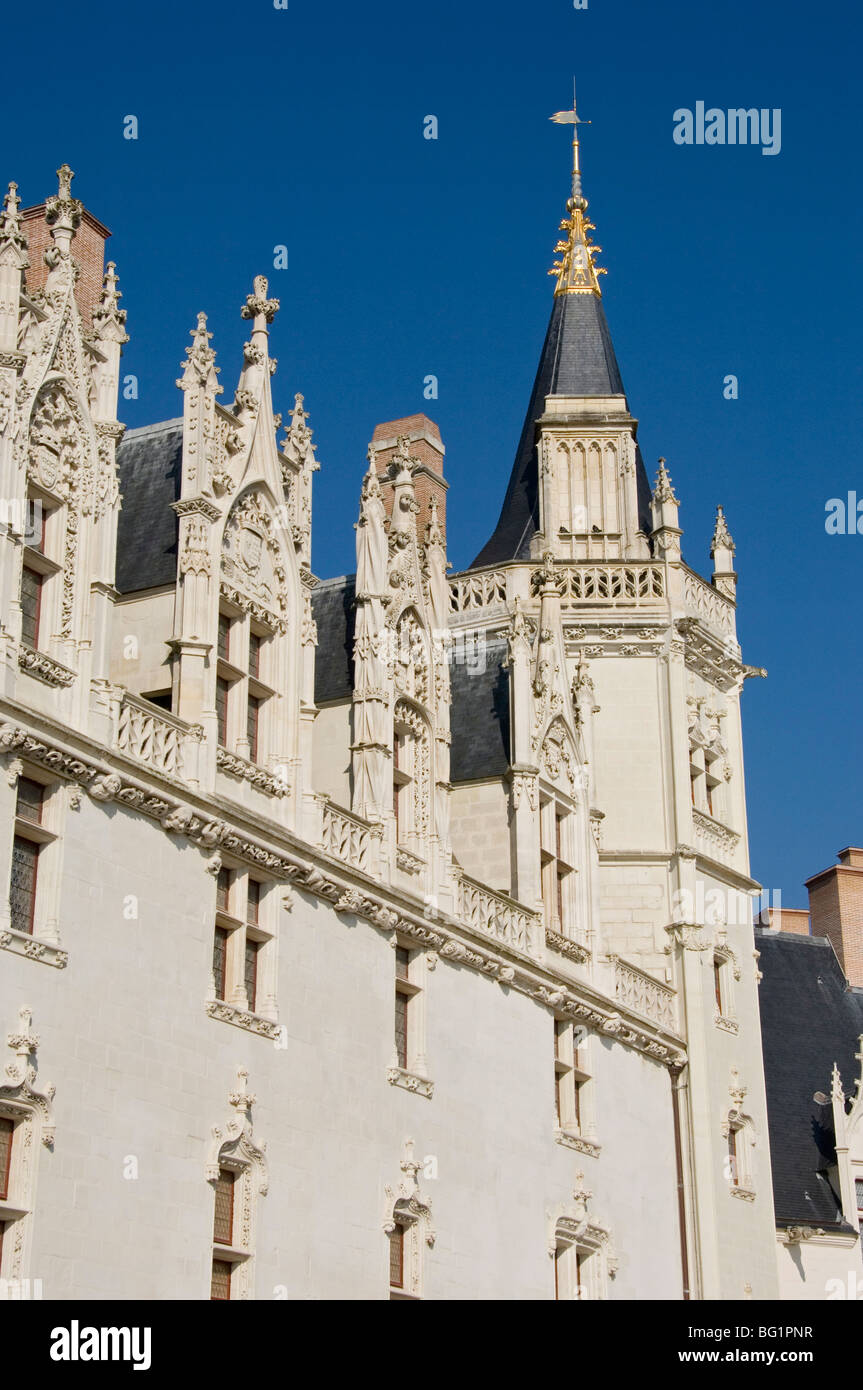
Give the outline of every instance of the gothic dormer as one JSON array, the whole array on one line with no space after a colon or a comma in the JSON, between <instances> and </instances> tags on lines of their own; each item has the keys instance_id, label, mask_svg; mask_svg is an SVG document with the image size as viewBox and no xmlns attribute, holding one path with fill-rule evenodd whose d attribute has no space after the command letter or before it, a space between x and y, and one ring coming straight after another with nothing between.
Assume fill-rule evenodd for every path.
<instances>
[{"instance_id":1,"label":"gothic dormer","mask_svg":"<svg viewBox=\"0 0 863 1390\"><path fill-rule=\"evenodd\" d=\"M363 484L357 535L357 563L352 746L353 810L382 825L388 838L393 872L415 891L439 897L446 892L450 874L448 807L449 783L449 677L447 665L447 627L446 556L436 497L430 497L427 525L418 531L419 505L415 477L418 460L410 453L407 437L399 437L381 482L376 451L369 447L370 465ZM387 520L383 486L390 491L391 513Z\"/></svg>"},{"instance_id":2,"label":"gothic dormer","mask_svg":"<svg viewBox=\"0 0 863 1390\"><path fill-rule=\"evenodd\" d=\"M91 286L96 258L88 247L87 272L89 298L78 287L83 271L73 255L75 238L84 222L100 227L71 193L72 170L65 164L58 170L59 190L41 206L20 214L16 186L10 185L0 226L0 267L3 307L0 326L4 347L0 370L0 418L2 422L4 495L14 502L4 524L6 542L2 578L13 598L7 618L6 640L16 648L15 666L34 684L27 698L46 703L77 727L109 717L109 640L113 591L116 521L119 504L115 452L123 428L116 419L120 352L126 336L113 262L97 295Z\"/></svg>"},{"instance_id":3,"label":"gothic dormer","mask_svg":"<svg viewBox=\"0 0 863 1390\"><path fill-rule=\"evenodd\" d=\"M266 802L269 812L296 822L303 797L303 753L312 717L314 640L309 598L314 581L308 568L311 509L310 474L317 466L299 395L283 453L278 450L275 436L282 419L273 412L270 381L276 366L268 351L269 327L280 305L267 296L267 280L257 276L241 313L252 325L234 398L229 408L215 399L222 391L204 315L200 313L179 384L184 394L181 494L174 507L179 519L179 552L174 641L174 713L205 730L208 779L225 780L225 793Z\"/></svg>"}]
</instances>

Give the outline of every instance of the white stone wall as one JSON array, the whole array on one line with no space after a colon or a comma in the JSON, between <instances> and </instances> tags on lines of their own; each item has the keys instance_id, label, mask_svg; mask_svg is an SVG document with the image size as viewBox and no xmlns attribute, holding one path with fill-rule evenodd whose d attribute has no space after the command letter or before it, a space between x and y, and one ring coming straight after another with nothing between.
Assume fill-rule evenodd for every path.
<instances>
[{"instance_id":1,"label":"white stone wall","mask_svg":"<svg viewBox=\"0 0 863 1390\"><path fill-rule=\"evenodd\" d=\"M171 688L171 671L168 663L169 651L166 638L172 633L175 595L173 586L165 590L127 599L118 604L114 612L112 650L111 680L138 695Z\"/></svg>"},{"instance_id":2,"label":"white stone wall","mask_svg":"<svg viewBox=\"0 0 863 1390\"><path fill-rule=\"evenodd\" d=\"M351 701L338 704L326 705L318 709L313 728L313 786L316 791L326 794L337 804L347 809L351 809Z\"/></svg>"},{"instance_id":3,"label":"white stone wall","mask_svg":"<svg viewBox=\"0 0 863 1390\"><path fill-rule=\"evenodd\" d=\"M512 891L508 788L502 778L487 781L456 784L450 796L450 832L455 858L466 873L498 891L509 895Z\"/></svg>"},{"instance_id":4,"label":"white stone wall","mask_svg":"<svg viewBox=\"0 0 863 1390\"><path fill-rule=\"evenodd\" d=\"M441 959L427 977L427 1059L436 1090L430 1102L386 1083L392 1051L394 957L387 935L298 893L279 923L279 1017L288 1031L286 1048L206 1016L215 889L202 852L120 805L103 806L87 798L67 816L61 928L70 963L62 971L4 952L0 1001L2 1033L14 1027L22 1003L33 1009L41 1081L55 1083L56 1143L40 1152L29 1277L42 1279L45 1298L207 1298L214 1197L204 1175L211 1126L226 1122L238 1064L248 1068L256 1139L267 1141L271 1188L259 1201L255 1296L362 1298L387 1297L387 1243L382 1230L384 1185L399 1182L403 1141L412 1136L418 1158L436 1157L439 1177L419 1184L432 1201L437 1244L425 1253L425 1295L434 1298L544 1299L553 1294L547 1211L570 1199L579 1170L592 1193L591 1218L609 1227L621 1266L610 1297L680 1297L680 1277L669 1082L666 1069L608 1039L594 1039L598 1159L564 1149L553 1140L552 1021L545 1006ZM123 1177L131 1157L138 1161L137 1180Z\"/></svg>"}]
</instances>

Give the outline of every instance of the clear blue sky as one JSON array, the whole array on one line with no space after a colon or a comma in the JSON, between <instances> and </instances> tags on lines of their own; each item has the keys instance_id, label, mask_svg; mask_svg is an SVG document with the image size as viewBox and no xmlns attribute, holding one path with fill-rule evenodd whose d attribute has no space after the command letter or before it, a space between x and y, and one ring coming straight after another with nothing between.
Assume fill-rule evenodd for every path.
<instances>
[{"instance_id":1,"label":"clear blue sky","mask_svg":"<svg viewBox=\"0 0 863 1390\"><path fill-rule=\"evenodd\" d=\"M825 500L863 487L860 453L860 14L852 3L817 6L780 0L700 6L689 0L592 0L580 11L568 0L409 3L292 0L283 12L267 1L156 4L20 5L4 17L3 178L17 178L25 205L56 190L55 168L66 159L77 172L74 191L111 230L131 336L122 368L139 376L140 397L122 412L129 427L181 413L175 379L198 309L207 311L229 400L247 330L238 313L255 273L268 273L282 306L272 334L277 410L304 391L323 468L316 478L314 570L323 577L352 570L357 494L374 423L424 409L438 422L447 447L450 557L457 568L469 562L497 519L550 307L549 264L568 185L568 135L547 117L570 101L573 72L584 117L584 180L603 253L605 306L648 469L664 453L681 500L685 558L706 573L714 505L723 502L737 546L743 659L770 669L769 681L746 683L744 709L753 873L789 905L805 903L802 879L826 866L842 845L863 842L859 792L861 761L859 602L863 536L826 536ZM709 106L781 108L782 149L772 158L751 147L675 145L671 113L702 100ZM289 269L272 271L274 245L288 245ZM739 376L739 400L722 399L725 374ZM423 401L423 377L439 377L439 400ZM439 117L438 141L422 138L425 115ZM139 139L123 140L123 118L138 116Z\"/></svg>"}]
</instances>

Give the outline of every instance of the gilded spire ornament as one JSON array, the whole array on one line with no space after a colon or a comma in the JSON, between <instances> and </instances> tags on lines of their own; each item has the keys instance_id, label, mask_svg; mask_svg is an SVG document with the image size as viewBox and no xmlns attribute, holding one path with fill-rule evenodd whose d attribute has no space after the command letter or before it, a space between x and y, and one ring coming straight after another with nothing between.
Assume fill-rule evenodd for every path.
<instances>
[{"instance_id":1,"label":"gilded spire ornament","mask_svg":"<svg viewBox=\"0 0 863 1390\"><path fill-rule=\"evenodd\" d=\"M583 123L590 123L577 115L574 82L572 110L559 111L549 118L557 124L571 124L573 128L572 149L573 158L571 195L567 202L568 216L561 221L560 229L567 237L558 241L554 251L562 255L548 273L557 277L555 294L594 294L601 298L598 276L607 273L604 267L595 266L594 256L602 249L590 241L589 233L596 228L586 217L588 202L582 192L577 126Z\"/></svg>"}]
</instances>

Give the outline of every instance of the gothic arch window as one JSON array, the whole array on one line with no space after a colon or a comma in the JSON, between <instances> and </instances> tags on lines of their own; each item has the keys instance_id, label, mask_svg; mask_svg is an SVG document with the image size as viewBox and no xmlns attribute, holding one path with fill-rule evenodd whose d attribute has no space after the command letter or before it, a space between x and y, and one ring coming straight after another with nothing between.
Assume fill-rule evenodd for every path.
<instances>
[{"instance_id":1,"label":"gothic arch window","mask_svg":"<svg viewBox=\"0 0 863 1390\"><path fill-rule=\"evenodd\" d=\"M210 1298L214 1300L247 1300L254 1298L254 1255L256 1246L258 1197L267 1194L268 1174L265 1146L256 1142L250 1113L256 1098L247 1091L248 1072L240 1066L237 1071L237 1088L228 1095L232 1113L225 1125L213 1127L206 1172L207 1180L213 1189L213 1229Z\"/></svg>"},{"instance_id":2,"label":"gothic arch window","mask_svg":"<svg viewBox=\"0 0 863 1390\"><path fill-rule=\"evenodd\" d=\"M386 1186L385 1191L385 1209L384 1230L387 1240L388 1278L389 1298L394 1301L419 1300L423 1295L423 1270L425 1249L433 1247L436 1238L431 1219L431 1202L423 1196L419 1188L418 1175L422 1165L415 1159L413 1140L409 1139L404 1143L403 1156L400 1165L404 1177L397 1187Z\"/></svg>"},{"instance_id":3,"label":"gothic arch window","mask_svg":"<svg viewBox=\"0 0 863 1390\"><path fill-rule=\"evenodd\" d=\"M739 1026L736 1016L735 995L735 981L740 979L741 972L737 956L725 939L723 934L719 932L712 958L713 992L714 998L714 1022L717 1027L728 1032L737 1033Z\"/></svg>"},{"instance_id":4,"label":"gothic arch window","mask_svg":"<svg viewBox=\"0 0 863 1390\"><path fill-rule=\"evenodd\" d=\"M547 929L569 937L576 937L578 914L577 873L579 834L575 793L578 778L575 752L565 726L558 720L551 725L542 743L540 755L539 831L541 892Z\"/></svg>"},{"instance_id":5,"label":"gothic arch window","mask_svg":"<svg viewBox=\"0 0 863 1390\"><path fill-rule=\"evenodd\" d=\"M588 1212L592 1194L584 1188L583 1173L578 1173L571 1203L559 1205L550 1215L549 1230L549 1253L553 1262L553 1296L555 1300L595 1301L608 1299L608 1281L616 1272L618 1264L608 1229L593 1220Z\"/></svg>"},{"instance_id":6,"label":"gothic arch window","mask_svg":"<svg viewBox=\"0 0 863 1390\"><path fill-rule=\"evenodd\" d=\"M84 515L98 516L107 499L101 495L97 485L99 468L98 453L72 389L64 379L51 376L37 394L31 416L27 449L28 483L28 522L21 579L22 635L23 645L47 651L52 639L71 644L75 636L75 607L81 525Z\"/></svg>"},{"instance_id":7,"label":"gothic arch window","mask_svg":"<svg viewBox=\"0 0 863 1390\"><path fill-rule=\"evenodd\" d=\"M273 756L285 753L279 693L293 689L290 655L285 639L290 623L290 593L287 558L280 544L274 506L267 489L259 483L243 491L229 511L223 532L216 648L215 702L218 744L240 758L257 765L268 765Z\"/></svg>"},{"instance_id":8,"label":"gothic arch window","mask_svg":"<svg viewBox=\"0 0 863 1390\"><path fill-rule=\"evenodd\" d=\"M6 1039L16 1058L6 1066L5 1083L0 1086L0 1280L19 1282L26 1277L34 1214L36 1171L40 1146L52 1148L54 1140L53 1087L41 1085L37 1078L36 1055L39 1039L31 1032L32 1014L28 1008L19 1009L18 1029Z\"/></svg>"},{"instance_id":9,"label":"gothic arch window","mask_svg":"<svg viewBox=\"0 0 863 1390\"><path fill-rule=\"evenodd\" d=\"M395 821L397 844L422 857L426 852L430 826L431 804L431 737L428 721L409 700L401 699L396 702L393 718L393 812Z\"/></svg>"},{"instance_id":10,"label":"gothic arch window","mask_svg":"<svg viewBox=\"0 0 863 1390\"><path fill-rule=\"evenodd\" d=\"M749 1201L754 1200L755 1193L754 1151L756 1139L752 1117L742 1110L747 1088L741 1085L736 1069L732 1068L731 1084L729 1088L732 1103L723 1114L721 1131L725 1146L723 1170L731 1195Z\"/></svg>"}]
</instances>

